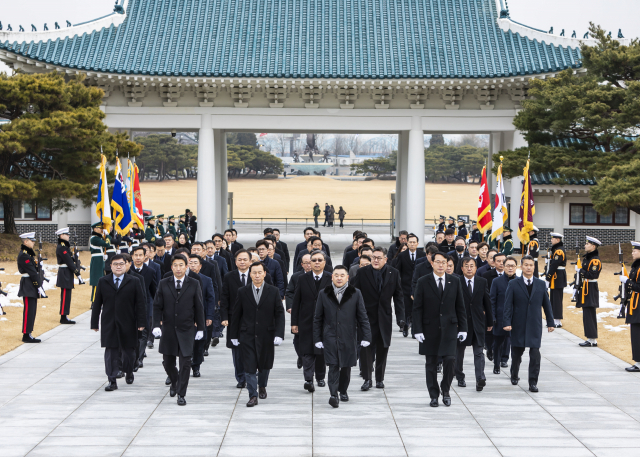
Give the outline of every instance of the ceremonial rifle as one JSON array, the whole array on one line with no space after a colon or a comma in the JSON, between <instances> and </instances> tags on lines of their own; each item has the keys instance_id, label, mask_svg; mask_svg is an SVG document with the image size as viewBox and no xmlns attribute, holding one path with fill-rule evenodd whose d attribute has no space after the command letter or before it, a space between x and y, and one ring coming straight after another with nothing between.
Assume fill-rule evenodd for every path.
<instances>
[{"instance_id":1,"label":"ceremonial rifle","mask_svg":"<svg viewBox=\"0 0 640 457\"><path fill-rule=\"evenodd\" d=\"M43 265L43 261L48 259L42 257L42 243L41 234L39 235L38 252L38 257L37 261L38 265L37 268L39 283L41 284L40 289L42 290L41 294L43 298L48 298L44 292L43 286L45 281L48 282L50 280L45 277Z\"/></svg>"},{"instance_id":2,"label":"ceremonial rifle","mask_svg":"<svg viewBox=\"0 0 640 457\"><path fill-rule=\"evenodd\" d=\"M620 283L619 288L619 294L613 297L614 301L620 299L621 306L617 318L621 319L625 318L626 304L628 300L625 291L626 284ZM618 273L614 273L614 275L622 275L628 277L628 273L624 264L623 253L619 242L619 252L618 254L619 258L619 262L621 265L621 271Z\"/></svg>"},{"instance_id":3,"label":"ceremonial rifle","mask_svg":"<svg viewBox=\"0 0 640 457\"><path fill-rule=\"evenodd\" d=\"M86 284L80 274L81 271L87 269L81 264L81 260L79 255L79 251L77 245L77 235L74 227L73 240L74 244L73 253L73 259L75 267L75 270L79 272L78 276L79 284Z\"/></svg>"},{"instance_id":4,"label":"ceremonial rifle","mask_svg":"<svg viewBox=\"0 0 640 457\"><path fill-rule=\"evenodd\" d=\"M545 268L541 276L542 277L546 279L547 274L549 266L551 250L551 244L550 240L546 242L547 254L545 260Z\"/></svg>"},{"instance_id":5,"label":"ceremonial rifle","mask_svg":"<svg viewBox=\"0 0 640 457\"><path fill-rule=\"evenodd\" d=\"M569 285L574 287L574 293L571 300L572 302L576 302L579 294L579 290L581 290L582 286L582 282L580 274L580 271L582 267L581 263L580 252L580 246L578 241L576 239L576 243L575 252L578 260L574 263L572 261L571 265L576 265L574 277L574 281Z\"/></svg>"}]
</instances>

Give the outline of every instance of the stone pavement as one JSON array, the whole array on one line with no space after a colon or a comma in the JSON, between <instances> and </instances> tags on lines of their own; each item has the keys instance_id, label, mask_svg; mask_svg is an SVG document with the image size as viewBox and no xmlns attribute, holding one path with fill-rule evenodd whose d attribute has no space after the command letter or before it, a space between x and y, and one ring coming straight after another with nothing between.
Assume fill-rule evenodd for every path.
<instances>
[{"instance_id":1,"label":"stone pavement","mask_svg":"<svg viewBox=\"0 0 640 457\"><path fill-rule=\"evenodd\" d=\"M0 456L199 456L423 456L427 455L466 456L637 456L640 427L640 376L624 372L625 363L601 350L577 347L579 339L562 330L543 336L540 393L532 394L527 389L525 369L520 386L512 386L506 374L496 375L487 367L488 384L483 392L476 392L471 374L467 388L452 387L452 407L429 408L422 358L417 353L417 342L394 331L384 388L360 392L361 380L354 369L350 391L350 401L333 410L328 404L328 387L318 388L313 395L303 390L302 372L298 371L290 333L276 352L275 366L268 384L268 398L252 409L245 406L248 391L235 388L230 351L222 344L212 350L202 367L202 378L191 378L185 407L178 407L168 393L159 353L152 349L131 386L122 379L116 392L104 392L106 380L98 335L89 329L89 313L83 314L75 326L60 326L45 334L40 345L24 345L0 358ZM473 373L470 354L467 350L466 373Z\"/></svg>"}]
</instances>

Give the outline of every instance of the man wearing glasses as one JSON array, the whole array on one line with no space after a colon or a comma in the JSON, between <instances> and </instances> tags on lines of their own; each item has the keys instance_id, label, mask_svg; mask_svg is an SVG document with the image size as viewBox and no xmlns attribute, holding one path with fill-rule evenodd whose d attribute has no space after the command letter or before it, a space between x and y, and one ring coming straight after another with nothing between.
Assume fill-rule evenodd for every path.
<instances>
[{"instance_id":1,"label":"man wearing glasses","mask_svg":"<svg viewBox=\"0 0 640 457\"><path fill-rule=\"evenodd\" d=\"M360 390L368 391L372 386L372 377L374 357L375 357L375 370L376 388L384 388L384 377L386 362L392 334L392 317L391 300L393 299L397 326L404 327L404 305L401 279L399 271L387 264L386 248L378 247L373 250L371 257L372 265L363 267L356 276L353 284L362 294L371 329L371 345L362 349L362 371L366 379Z\"/></svg>"}]
</instances>

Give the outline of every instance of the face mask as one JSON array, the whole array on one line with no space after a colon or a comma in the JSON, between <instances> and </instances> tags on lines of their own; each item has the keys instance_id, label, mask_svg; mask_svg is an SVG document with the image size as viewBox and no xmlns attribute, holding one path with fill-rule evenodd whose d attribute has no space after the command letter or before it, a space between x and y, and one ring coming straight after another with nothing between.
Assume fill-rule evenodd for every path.
<instances>
[{"instance_id":1,"label":"face mask","mask_svg":"<svg viewBox=\"0 0 640 457\"><path fill-rule=\"evenodd\" d=\"M463 246L456 246L455 250L458 252L463 252L465 249L465 247Z\"/></svg>"}]
</instances>

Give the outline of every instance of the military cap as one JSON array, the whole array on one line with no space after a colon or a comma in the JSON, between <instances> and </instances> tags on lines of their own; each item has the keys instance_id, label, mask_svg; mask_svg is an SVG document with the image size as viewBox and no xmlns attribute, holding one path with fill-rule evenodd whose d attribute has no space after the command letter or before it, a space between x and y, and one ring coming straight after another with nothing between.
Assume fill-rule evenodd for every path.
<instances>
[{"instance_id":1,"label":"military cap","mask_svg":"<svg viewBox=\"0 0 640 457\"><path fill-rule=\"evenodd\" d=\"M640 251L640 242L632 241L631 240L631 244L634 250L635 249L639 249Z\"/></svg>"},{"instance_id":2,"label":"military cap","mask_svg":"<svg viewBox=\"0 0 640 457\"><path fill-rule=\"evenodd\" d=\"M602 245L601 241L595 238L590 236L586 236L586 241L597 246L601 246Z\"/></svg>"},{"instance_id":3,"label":"military cap","mask_svg":"<svg viewBox=\"0 0 640 457\"><path fill-rule=\"evenodd\" d=\"M102 228L102 224L103 225L101 221L97 222L91 225L91 228Z\"/></svg>"},{"instance_id":4,"label":"military cap","mask_svg":"<svg viewBox=\"0 0 640 457\"><path fill-rule=\"evenodd\" d=\"M27 232L29 233L24 233L20 235L19 235L21 239L30 239L28 240L36 241L36 236L35 238L36 233L34 232Z\"/></svg>"},{"instance_id":5,"label":"military cap","mask_svg":"<svg viewBox=\"0 0 640 457\"><path fill-rule=\"evenodd\" d=\"M559 238L561 239L565 236L561 234L556 232L552 232L551 234L550 232L550 237L555 238Z\"/></svg>"},{"instance_id":6,"label":"military cap","mask_svg":"<svg viewBox=\"0 0 640 457\"><path fill-rule=\"evenodd\" d=\"M65 227L60 229L55 232L56 235L67 234L69 233L69 228L67 227Z\"/></svg>"},{"instance_id":7,"label":"military cap","mask_svg":"<svg viewBox=\"0 0 640 457\"><path fill-rule=\"evenodd\" d=\"M509 227L508 226L504 226L503 229L503 231L507 231L512 232L513 230Z\"/></svg>"},{"instance_id":8,"label":"military cap","mask_svg":"<svg viewBox=\"0 0 640 457\"><path fill-rule=\"evenodd\" d=\"M164 214L159 214L155 217L160 218L164 218Z\"/></svg>"},{"instance_id":9,"label":"military cap","mask_svg":"<svg viewBox=\"0 0 640 457\"><path fill-rule=\"evenodd\" d=\"M173 220L175 219L174 215L170 215L172 216L168 216L168 220L171 221L169 220Z\"/></svg>"}]
</instances>

